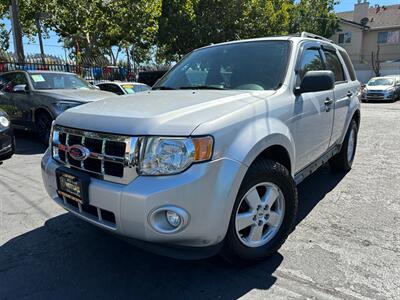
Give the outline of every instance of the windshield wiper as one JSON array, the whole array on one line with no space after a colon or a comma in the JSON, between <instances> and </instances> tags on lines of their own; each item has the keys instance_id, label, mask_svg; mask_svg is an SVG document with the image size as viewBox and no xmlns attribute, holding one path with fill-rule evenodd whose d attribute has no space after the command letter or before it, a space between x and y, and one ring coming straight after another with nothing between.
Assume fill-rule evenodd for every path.
<instances>
[{"instance_id":1,"label":"windshield wiper","mask_svg":"<svg viewBox=\"0 0 400 300\"><path fill-rule=\"evenodd\" d=\"M214 86L210 85L201 85L197 86L185 86L178 88L181 89L202 89L219 90L225 90L228 88Z\"/></svg>"},{"instance_id":2,"label":"windshield wiper","mask_svg":"<svg viewBox=\"0 0 400 300\"><path fill-rule=\"evenodd\" d=\"M157 86L159 87L155 87L151 90L175 90L177 89L172 87L166 86Z\"/></svg>"}]
</instances>

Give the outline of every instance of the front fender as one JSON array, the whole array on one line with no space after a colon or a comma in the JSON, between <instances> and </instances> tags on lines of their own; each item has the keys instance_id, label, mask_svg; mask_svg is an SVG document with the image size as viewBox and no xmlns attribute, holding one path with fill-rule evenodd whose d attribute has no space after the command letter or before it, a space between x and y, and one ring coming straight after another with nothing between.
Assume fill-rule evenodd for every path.
<instances>
[{"instance_id":1,"label":"front fender","mask_svg":"<svg viewBox=\"0 0 400 300\"><path fill-rule=\"evenodd\" d=\"M295 170L295 148L292 136L288 127L283 122L278 119L270 118L265 119L263 118L249 124L238 133L226 154L227 157L238 160L247 166L250 166L255 159L266 149L272 146L281 146L286 149L287 153L289 156L291 164L291 170Z\"/></svg>"},{"instance_id":2,"label":"front fender","mask_svg":"<svg viewBox=\"0 0 400 300\"><path fill-rule=\"evenodd\" d=\"M279 145L286 149L290 159L292 172L294 171L295 161L295 148L292 135L287 125L279 119L270 117L263 112L241 122L226 122L224 128L213 133L215 140L214 154L213 159L216 159L224 157L241 162L246 166L250 166L257 156L270 146ZM201 134L208 128L202 127Z\"/></svg>"}]
</instances>

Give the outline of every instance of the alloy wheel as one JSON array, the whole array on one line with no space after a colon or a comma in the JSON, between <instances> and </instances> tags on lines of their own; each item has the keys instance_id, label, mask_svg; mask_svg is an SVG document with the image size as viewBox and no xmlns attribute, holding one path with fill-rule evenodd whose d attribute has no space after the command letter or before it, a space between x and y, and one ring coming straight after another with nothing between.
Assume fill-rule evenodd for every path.
<instances>
[{"instance_id":1,"label":"alloy wheel","mask_svg":"<svg viewBox=\"0 0 400 300\"><path fill-rule=\"evenodd\" d=\"M244 196L241 200L236 213L235 220L235 227L238 238L245 246L252 247L258 247L267 244L278 232L282 224L285 213L285 200L282 192L278 186L270 182L263 182L252 187Z\"/></svg>"}]
</instances>

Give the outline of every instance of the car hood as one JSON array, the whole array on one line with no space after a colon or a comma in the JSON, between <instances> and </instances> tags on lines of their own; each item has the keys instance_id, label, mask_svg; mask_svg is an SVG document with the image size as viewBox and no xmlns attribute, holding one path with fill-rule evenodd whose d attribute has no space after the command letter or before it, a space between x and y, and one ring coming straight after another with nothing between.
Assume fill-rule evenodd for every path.
<instances>
[{"instance_id":1,"label":"car hood","mask_svg":"<svg viewBox=\"0 0 400 300\"><path fill-rule=\"evenodd\" d=\"M241 91L179 90L177 91L154 91L113 97L70 109L62 114L57 118L56 123L64 126L102 132L130 135L190 135L196 127L205 122L223 117L255 102L260 101L275 93L275 91Z\"/></svg>"},{"instance_id":2,"label":"car hood","mask_svg":"<svg viewBox=\"0 0 400 300\"><path fill-rule=\"evenodd\" d=\"M35 91L35 95L43 95L62 100L71 100L83 102L90 102L114 96L115 94L109 92L97 90L97 89L93 90L77 89L56 89L52 90L39 90Z\"/></svg>"},{"instance_id":3,"label":"car hood","mask_svg":"<svg viewBox=\"0 0 400 300\"><path fill-rule=\"evenodd\" d=\"M384 85L372 86L368 86L367 84L366 89L367 87L368 91L384 91L388 89L394 87L392 86Z\"/></svg>"}]
</instances>

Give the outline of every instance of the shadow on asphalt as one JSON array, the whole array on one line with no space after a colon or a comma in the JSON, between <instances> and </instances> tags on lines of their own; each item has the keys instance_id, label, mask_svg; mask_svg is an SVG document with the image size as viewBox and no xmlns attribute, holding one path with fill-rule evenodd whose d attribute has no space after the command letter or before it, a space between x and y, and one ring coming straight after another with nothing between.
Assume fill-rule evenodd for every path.
<instances>
[{"instance_id":1,"label":"shadow on asphalt","mask_svg":"<svg viewBox=\"0 0 400 300\"><path fill-rule=\"evenodd\" d=\"M38 138L35 133L26 131L15 131L16 141L16 153L14 154L24 155L28 155L41 154L45 152L46 148L46 146L39 141Z\"/></svg>"},{"instance_id":2,"label":"shadow on asphalt","mask_svg":"<svg viewBox=\"0 0 400 300\"><path fill-rule=\"evenodd\" d=\"M148 299L236 299L255 289L267 290L275 283L276 278L273 274L284 258L279 252L265 262L244 268L233 267L217 257L198 261L181 261L145 252L130 245L78 219L69 212L49 220L41 227L12 239L0 247L0 298L11 299L15 298L46 299L106 299L125 299L129 298ZM301 222L324 197L330 191L337 185L345 175L331 173L329 167L325 166L299 185L299 214L297 224ZM27 140L27 145L31 142Z\"/></svg>"}]
</instances>

